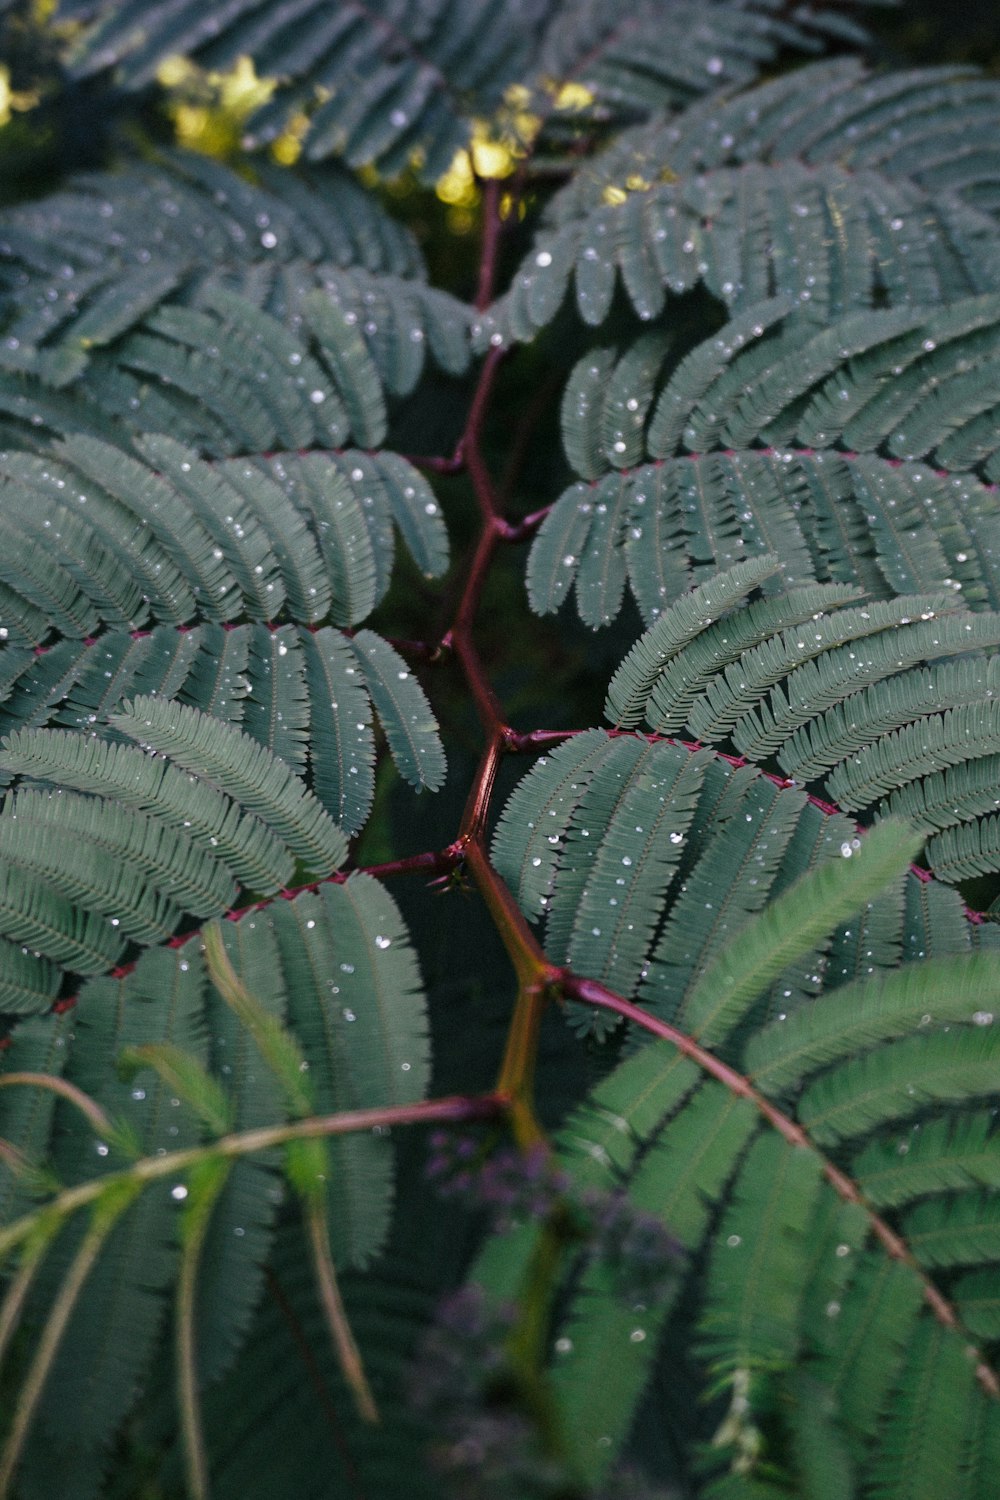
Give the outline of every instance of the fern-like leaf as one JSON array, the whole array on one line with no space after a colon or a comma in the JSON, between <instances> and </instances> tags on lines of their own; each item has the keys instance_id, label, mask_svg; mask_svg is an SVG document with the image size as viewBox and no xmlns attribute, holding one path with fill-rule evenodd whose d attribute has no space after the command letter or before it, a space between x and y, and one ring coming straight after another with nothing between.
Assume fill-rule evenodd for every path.
<instances>
[{"instance_id":1,"label":"fern-like leaf","mask_svg":"<svg viewBox=\"0 0 1000 1500\"><path fill-rule=\"evenodd\" d=\"M981 816L994 810L989 773L998 750L992 688L996 658L973 654L1000 645L996 615L957 612L946 598L920 597L807 614L808 603L823 604L822 595L805 591L752 605L739 617L714 624L715 609L706 610L704 635L683 628L689 614L716 589L721 603L755 576L744 564L679 600L640 638L612 678L605 712L619 724L634 724L642 715L657 732L687 727L699 740L718 743L731 739L743 755L761 760L776 753L780 766L797 779L807 780L828 770L823 788L844 808L863 808L883 797L882 813L912 808L923 828L947 826L928 850L935 867L955 878L995 868L993 819ZM799 623L765 637L764 630L787 610ZM930 810L947 786L949 807L937 817ZM974 767L982 759L985 767L946 777L949 766ZM764 559L754 581L767 579Z\"/></svg>"},{"instance_id":2,"label":"fern-like leaf","mask_svg":"<svg viewBox=\"0 0 1000 1500\"><path fill-rule=\"evenodd\" d=\"M701 283L733 313L764 300L778 290L795 298L806 315L820 321L881 300L930 307L943 300L997 289L1000 272L992 219L946 199L936 202L908 181L887 179L870 172L848 172L838 164L804 167L784 160L777 166L751 165L665 183L644 182L644 191L617 194L584 216L563 223L554 235L540 237L506 295L483 327L510 341L528 341L555 316L573 282L579 316L597 326L605 320L617 276L639 316L644 321L660 316L669 294L681 294ZM898 248L930 226L925 254L916 258ZM589 284L594 264L606 265L604 295L595 298ZM675 173L673 145L663 156Z\"/></svg>"},{"instance_id":3,"label":"fern-like leaf","mask_svg":"<svg viewBox=\"0 0 1000 1500\"><path fill-rule=\"evenodd\" d=\"M905 827L889 822L871 832L852 865L830 862L813 870L771 902L762 917L724 949L703 970L694 988L687 994L680 1017L685 1029L713 1046L738 1023L746 1006L792 963L884 889L893 877L903 873L920 848L921 838ZM842 846L842 855L855 856L853 842ZM996 968L986 963L987 975Z\"/></svg>"},{"instance_id":4,"label":"fern-like leaf","mask_svg":"<svg viewBox=\"0 0 1000 1500\"><path fill-rule=\"evenodd\" d=\"M27 1495L53 1493L88 1495L108 1461L107 1446L134 1397L136 1381L150 1368L162 1324L163 1296L176 1267L173 1233L177 1204L167 1183L148 1191L120 1220L105 1251L83 1289L46 1386L46 1399L30 1437L24 1459L24 1485ZM92 980L74 1023L66 1075L117 1117L129 1121L142 1151L168 1150L197 1140L197 1124L187 1109L171 1106L168 1087L151 1072L124 1083L107 1070L107 1057L126 1047L165 1040L203 1057L206 1044L201 1019L202 970L197 954L152 948L128 978ZM73 1131L56 1133L53 1166L63 1180L90 1178L114 1165L106 1143ZM68 1227L47 1264L36 1294L44 1303L57 1285L78 1239L75 1225Z\"/></svg>"},{"instance_id":5,"label":"fern-like leaf","mask_svg":"<svg viewBox=\"0 0 1000 1500\"><path fill-rule=\"evenodd\" d=\"M665 161L680 179L729 165L754 162L842 163L853 171L871 170L896 181L914 181L926 191L953 194L991 214L998 207L996 125L1000 115L1000 95L995 80L958 67L912 68L875 76L858 58L848 56L813 63L720 100L717 96L697 102L681 115L662 116L618 136L607 149L583 166L555 199L547 216L555 223L583 216L602 201L614 201L655 181ZM956 133L954 120L960 114L964 128Z\"/></svg>"},{"instance_id":6,"label":"fern-like leaf","mask_svg":"<svg viewBox=\"0 0 1000 1500\"><path fill-rule=\"evenodd\" d=\"M842 1064L808 1086L799 1103L799 1116L816 1141L828 1142L861 1136L875 1125L908 1118L930 1101L965 1101L990 1096L997 1088L1000 1047L993 1029L970 1027L911 1037L878 1054L866 1054L854 1062Z\"/></svg>"},{"instance_id":7,"label":"fern-like leaf","mask_svg":"<svg viewBox=\"0 0 1000 1500\"><path fill-rule=\"evenodd\" d=\"M747 1060L756 1079L767 1092L781 1090L825 1066L868 1050L881 1040L907 1035L914 1027L949 1022L981 1023L988 1014L981 1007L995 992L998 975L995 954L969 954L963 962L950 958L907 966L895 972L848 987L797 1011L793 1017L758 1034L749 1046Z\"/></svg>"},{"instance_id":8,"label":"fern-like leaf","mask_svg":"<svg viewBox=\"0 0 1000 1500\"><path fill-rule=\"evenodd\" d=\"M311 112L305 151L314 159L338 154L354 167L377 161L384 174L396 174L416 155L428 180L438 177L469 139L473 116L494 114L508 85L523 76L536 77L540 97L552 79L571 82L582 72L591 90L607 105L636 107L636 90L645 109L690 98L718 81L747 81L784 45L811 52L835 26L820 15L801 14L795 21L774 16L766 2L748 6L716 0L704 14L689 6L664 13L657 0L632 6L626 27L615 24L591 3L571 10L544 2L523 5L513 17L482 0L459 14L448 0L424 8L405 3L386 22L354 3L330 17L308 5L289 16L282 7L235 0L221 18L209 19L189 5L162 14L147 0L133 0L124 7L98 7L95 22L80 39L75 62L84 74L118 64L124 81L134 89L150 81L166 55L187 51L208 67L228 66L243 53L251 57L259 74L282 80L272 98L255 111L248 123L250 144L269 144L303 108ZM82 13L91 21L96 8L87 4Z\"/></svg>"},{"instance_id":9,"label":"fern-like leaf","mask_svg":"<svg viewBox=\"0 0 1000 1500\"><path fill-rule=\"evenodd\" d=\"M111 718L112 724L144 747L168 754L179 766L245 804L273 829L309 867L325 872L337 867L346 854L346 843L340 831L300 780L282 762L240 732L193 710L139 696Z\"/></svg>"},{"instance_id":10,"label":"fern-like leaf","mask_svg":"<svg viewBox=\"0 0 1000 1500\"><path fill-rule=\"evenodd\" d=\"M960 585L971 604L998 599L995 555L976 538L976 513L995 504L982 482L994 473L990 414L1000 399L994 390L996 297L966 298L932 314L903 308L841 318L821 330L778 297L748 310L665 372L634 379L630 397L637 414L648 411L645 444L651 462L617 470L613 442L604 453L593 429L583 446L578 437L593 403L584 386L592 377L600 410L604 362L615 368L610 356L585 358L568 388L563 420L569 454L590 483L589 492L578 484L563 492L536 541L530 597L540 611L557 607L573 580L594 568L626 574L648 620L656 617L680 586L699 580L704 558L727 564L755 553L774 552L782 559L789 584L833 578L881 593ZM581 613L590 624L608 623L620 609L621 581L597 609L579 588ZM632 370L632 353L624 353L622 369Z\"/></svg>"},{"instance_id":11,"label":"fern-like leaf","mask_svg":"<svg viewBox=\"0 0 1000 1500\"><path fill-rule=\"evenodd\" d=\"M798 1350L801 1304L806 1280L805 1271L811 1248L809 1231L816 1209L821 1183L817 1158L806 1153L792 1153L774 1134L757 1137L742 1162L732 1196L718 1226L708 1272L705 1307L700 1325L701 1345L714 1363L724 1368L756 1369L791 1365ZM741 1283L736 1296L731 1295L734 1276Z\"/></svg>"},{"instance_id":12,"label":"fern-like leaf","mask_svg":"<svg viewBox=\"0 0 1000 1500\"><path fill-rule=\"evenodd\" d=\"M111 795L125 806L154 813L174 828L191 829L191 837L229 864L237 878L253 890L279 889L289 881L294 863L288 846L253 813L243 812L228 795L131 746L109 744L66 731L20 731L5 742L4 763L8 769L87 792Z\"/></svg>"},{"instance_id":13,"label":"fern-like leaf","mask_svg":"<svg viewBox=\"0 0 1000 1500\"><path fill-rule=\"evenodd\" d=\"M389 643L368 629L355 634L353 649L400 774L413 785L436 790L443 782L445 774L445 759L434 719L423 690L401 657Z\"/></svg>"}]
</instances>

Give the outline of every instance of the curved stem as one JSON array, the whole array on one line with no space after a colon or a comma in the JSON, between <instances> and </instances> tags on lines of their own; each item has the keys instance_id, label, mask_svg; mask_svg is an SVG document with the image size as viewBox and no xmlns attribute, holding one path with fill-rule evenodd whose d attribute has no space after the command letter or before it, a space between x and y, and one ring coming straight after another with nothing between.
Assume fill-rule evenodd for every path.
<instances>
[{"instance_id":1,"label":"curved stem","mask_svg":"<svg viewBox=\"0 0 1000 1500\"><path fill-rule=\"evenodd\" d=\"M46 1204L43 1212L61 1220L101 1198L113 1184L132 1184L138 1186L179 1175L212 1158L236 1159L294 1142L367 1131L381 1127L435 1123L459 1123L502 1120L510 1114L510 1101L495 1092L476 1096L453 1096L402 1105L342 1112L324 1116L312 1116L272 1126L256 1127L224 1136L206 1145L186 1148L160 1156L142 1158L118 1172L101 1176L60 1192ZM32 1235L39 1220L39 1210L26 1215L0 1231L0 1258Z\"/></svg>"},{"instance_id":2,"label":"curved stem","mask_svg":"<svg viewBox=\"0 0 1000 1500\"><path fill-rule=\"evenodd\" d=\"M192 1500L208 1500L209 1492L208 1460L203 1437L197 1362L196 1313L196 1297L198 1269L214 1206L228 1179L231 1163L214 1163L192 1192L185 1210L182 1233L182 1245L175 1303L176 1309L177 1387L188 1488Z\"/></svg>"},{"instance_id":3,"label":"curved stem","mask_svg":"<svg viewBox=\"0 0 1000 1500\"><path fill-rule=\"evenodd\" d=\"M32 1362L21 1387L0 1465L0 1500L7 1500L30 1425L77 1301L106 1241L122 1212L128 1207L137 1190L131 1184L118 1182L111 1189L106 1178L102 1184L103 1193L95 1204L92 1221L53 1303Z\"/></svg>"},{"instance_id":4,"label":"curved stem","mask_svg":"<svg viewBox=\"0 0 1000 1500\"><path fill-rule=\"evenodd\" d=\"M811 1151L819 1158L823 1175L843 1200L857 1205L866 1213L872 1233L889 1255L907 1266L921 1280L924 1299L940 1323L953 1330L960 1325L954 1307L937 1289L922 1269L903 1240L869 1204L853 1180L826 1157L801 1127L751 1085L749 1080L685 1034L599 983L564 971L557 983L565 996L624 1017L651 1034L669 1042L704 1071L732 1092L750 1101L768 1122L790 1145ZM976 1377L983 1390L993 1398L1000 1399L1000 1380L994 1370L977 1354Z\"/></svg>"},{"instance_id":5,"label":"curved stem","mask_svg":"<svg viewBox=\"0 0 1000 1500\"><path fill-rule=\"evenodd\" d=\"M12 1086L31 1086L47 1090L65 1099L81 1112L96 1132L110 1137L116 1135L116 1129L110 1118L96 1101L75 1085L61 1077L30 1071L18 1071L0 1075L0 1088Z\"/></svg>"},{"instance_id":6,"label":"curved stem","mask_svg":"<svg viewBox=\"0 0 1000 1500\"><path fill-rule=\"evenodd\" d=\"M307 1234L310 1244L321 1304L342 1373L353 1394L359 1414L366 1422L374 1424L381 1420L367 1377L362 1359L342 1300L331 1250L327 1219L323 1204L319 1201L309 1204L305 1214Z\"/></svg>"}]
</instances>

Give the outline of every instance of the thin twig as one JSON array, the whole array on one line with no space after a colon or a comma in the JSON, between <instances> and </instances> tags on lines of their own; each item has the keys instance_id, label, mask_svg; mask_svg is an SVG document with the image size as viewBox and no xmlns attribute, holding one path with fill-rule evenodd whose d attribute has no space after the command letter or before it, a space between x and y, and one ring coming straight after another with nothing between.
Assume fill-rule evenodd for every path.
<instances>
[{"instance_id":1,"label":"thin twig","mask_svg":"<svg viewBox=\"0 0 1000 1500\"><path fill-rule=\"evenodd\" d=\"M484 180L482 191L482 237L475 306L478 311L483 311L494 300L497 263L502 224L499 210L501 185L497 178Z\"/></svg>"}]
</instances>

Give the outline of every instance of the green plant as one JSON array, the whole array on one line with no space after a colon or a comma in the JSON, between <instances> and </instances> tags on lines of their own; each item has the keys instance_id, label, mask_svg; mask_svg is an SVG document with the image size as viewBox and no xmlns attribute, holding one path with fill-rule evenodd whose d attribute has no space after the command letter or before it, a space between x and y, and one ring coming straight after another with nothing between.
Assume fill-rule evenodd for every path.
<instances>
[{"instance_id":1,"label":"green plant","mask_svg":"<svg viewBox=\"0 0 1000 1500\"><path fill-rule=\"evenodd\" d=\"M988 1500L1000 1460L1000 1153L997 1149L1000 817L1000 85L970 70L870 71L849 6L817 14L773 0L344 4L61 3L40 36L50 119L89 91L107 102L112 157L0 214L0 1010L8 1018L0 1077L1 1495L40 1496L633 1497ZM256 66L242 145L226 163L163 142L186 89L234 108L221 73L244 55Z\"/></svg>"}]
</instances>

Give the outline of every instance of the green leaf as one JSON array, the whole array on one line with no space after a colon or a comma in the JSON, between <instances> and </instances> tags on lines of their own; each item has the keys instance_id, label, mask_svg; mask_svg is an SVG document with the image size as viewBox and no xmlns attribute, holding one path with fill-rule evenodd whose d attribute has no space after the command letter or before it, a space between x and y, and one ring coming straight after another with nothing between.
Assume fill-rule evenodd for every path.
<instances>
[{"instance_id":1,"label":"green leaf","mask_svg":"<svg viewBox=\"0 0 1000 1500\"><path fill-rule=\"evenodd\" d=\"M1000 977L1000 955L976 952L963 957L930 959L836 989L759 1033L747 1047L747 1064L756 1083L771 1094L830 1064L868 1052L872 1069L877 1071L877 1058L893 1054L874 1051L880 1041L907 1036L919 1029L957 1020L979 1028L992 1022L992 1014L979 1008L995 998ZM953 1036L974 1048L976 1033L952 1032Z\"/></svg>"},{"instance_id":2,"label":"green leaf","mask_svg":"<svg viewBox=\"0 0 1000 1500\"><path fill-rule=\"evenodd\" d=\"M741 1166L714 1238L708 1270L705 1305L700 1320L700 1345L716 1369L790 1367L798 1354L805 1265L812 1248L810 1233L821 1185L820 1161L813 1152L792 1150L773 1132L756 1139Z\"/></svg>"},{"instance_id":3,"label":"green leaf","mask_svg":"<svg viewBox=\"0 0 1000 1500\"><path fill-rule=\"evenodd\" d=\"M117 1063L120 1076L126 1080L133 1078L137 1072L145 1068L152 1068L166 1085L176 1092L214 1134L223 1134L232 1124L227 1099L222 1089L199 1060L174 1045L162 1043L153 1043L127 1049L120 1054Z\"/></svg>"},{"instance_id":4,"label":"green leaf","mask_svg":"<svg viewBox=\"0 0 1000 1500\"><path fill-rule=\"evenodd\" d=\"M917 1261L927 1267L944 1267L997 1261L1000 1257L1000 1224L995 1205L987 1195L970 1195L938 1198L916 1206L903 1217L904 1233Z\"/></svg>"},{"instance_id":5,"label":"green leaf","mask_svg":"<svg viewBox=\"0 0 1000 1500\"><path fill-rule=\"evenodd\" d=\"M718 1045L739 1022L748 1004L788 966L807 953L842 922L859 911L897 877L903 874L919 851L923 840L904 824L889 821L870 832L856 852L850 842L841 847L842 860L831 860L807 874L771 903L758 919L747 926L703 969L694 988L688 993L679 1018L684 1028L709 1045Z\"/></svg>"},{"instance_id":6,"label":"green leaf","mask_svg":"<svg viewBox=\"0 0 1000 1500\"><path fill-rule=\"evenodd\" d=\"M28 730L10 734L4 745L3 764L7 769L88 792L110 794L125 806L150 812L174 828L191 829L191 838L219 855L251 890L275 890L288 883L294 865L287 844L252 812L243 813L231 796L203 782L196 782L182 770L130 746L111 744L66 731Z\"/></svg>"},{"instance_id":7,"label":"green leaf","mask_svg":"<svg viewBox=\"0 0 1000 1500\"><path fill-rule=\"evenodd\" d=\"M887 1421L873 1476L885 1497L934 1497L965 1468L965 1446L977 1404L985 1398L975 1389L973 1368L957 1332L926 1321L914 1336L903 1371L899 1399L892 1415Z\"/></svg>"},{"instance_id":8,"label":"green leaf","mask_svg":"<svg viewBox=\"0 0 1000 1500\"><path fill-rule=\"evenodd\" d=\"M40 1414L29 1435L24 1462L27 1493L87 1494L108 1463L107 1447L151 1366L162 1321L163 1297L177 1271L174 1232L177 1203L167 1182L146 1189L116 1224L80 1293L45 1388ZM201 1017L203 970L197 954L190 951L152 948L125 979L95 979L83 988L65 1075L133 1130L140 1154L151 1156L197 1142L197 1116L182 1105L171 1106L171 1089L150 1066L126 1082L116 1076L108 1060L131 1048L168 1044L199 1060L206 1054ZM70 1183L90 1180L112 1166L106 1142L96 1141L90 1131L68 1129L55 1135L53 1164L60 1177ZM45 1265L36 1296L49 1302L78 1250L80 1225L68 1226Z\"/></svg>"},{"instance_id":9,"label":"green leaf","mask_svg":"<svg viewBox=\"0 0 1000 1500\"><path fill-rule=\"evenodd\" d=\"M176 764L250 807L311 868L326 874L341 863L346 853L346 840L312 794L285 764L242 732L195 710L139 696L111 717L111 724L143 745L169 755Z\"/></svg>"},{"instance_id":10,"label":"green leaf","mask_svg":"<svg viewBox=\"0 0 1000 1500\"><path fill-rule=\"evenodd\" d=\"M960 1102L990 1095L997 1089L1000 1066L1000 1042L993 1028L969 1027L912 1036L878 1052L867 1053L854 1062L839 1065L807 1087L799 1102L799 1120L817 1142L825 1143L862 1136L878 1124L908 1117L929 1103L951 1101Z\"/></svg>"},{"instance_id":11,"label":"green leaf","mask_svg":"<svg viewBox=\"0 0 1000 1500\"><path fill-rule=\"evenodd\" d=\"M374 793L374 768L375 754L371 703L358 670L356 657L347 639L329 626L303 635L302 644L312 709L309 755L313 789L323 805L349 836L359 832L370 812Z\"/></svg>"},{"instance_id":12,"label":"green leaf","mask_svg":"<svg viewBox=\"0 0 1000 1500\"><path fill-rule=\"evenodd\" d=\"M184 1439L189 1490L195 1496L207 1495L207 1476L198 1387L195 1326L195 1304L198 1272L212 1211L232 1169L230 1161L204 1161L189 1177L188 1198L183 1211L180 1230L181 1256L177 1287L176 1321L177 1325L178 1397Z\"/></svg>"},{"instance_id":13,"label":"green leaf","mask_svg":"<svg viewBox=\"0 0 1000 1500\"><path fill-rule=\"evenodd\" d=\"M926 1122L921 1129L887 1141L874 1140L855 1157L852 1171L868 1201L876 1205L897 1205L927 1194L975 1186L1000 1187L1000 1155L994 1135L995 1121L988 1110Z\"/></svg>"},{"instance_id":14,"label":"green leaf","mask_svg":"<svg viewBox=\"0 0 1000 1500\"><path fill-rule=\"evenodd\" d=\"M378 447L384 437L386 422L385 404L377 369L356 326L356 315L342 311L335 291L325 295L317 291L304 298L303 309L320 346L324 360L332 371L340 394L346 407L351 429L361 445L368 448Z\"/></svg>"},{"instance_id":15,"label":"green leaf","mask_svg":"<svg viewBox=\"0 0 1000 1500\"><path fill-rule=\"evenodd\" d=\"M355 875L343 885L327 885L274 908L270 918L277 946L290 1023L308 1070L298 1076L308 1087L314 1110L323 1113L408 1102L424 1097L429 1077L429 1044L419 973L403 920L389 894L371 877ZM336 1264L364 1264L382 1244L390 1221L392 1177L389 1140L367 1133L333 1137L325 1147L329 1157L329 1227Z\"/></svg>"},{"instance_id":16,"label":"green leaf","mask_svg":"<svg viewBox=\"0 0 1000 1500\"><path fill-rule=\"evenodd\" d=\"M621 798L608 819L597 820L604 826L594 829L594 855L577 908L568 956L574 968L627 995L635 989L649 955L658 911L679 869L686 834L696 807L704 776L705 758L662 744L649 747L634 769ZM584 802L581 816L590 816Z\"/></svg>"},{"instance_id":17,"label":"green leaf","mask_svg":"<svg viewBox=\"0 0 1000 1500\"><path fill-rule=\"evenodd\" d=\"M628 1433L634 1407L647 1380L657 1338L670 1308L665 1306L635 1308L624 1302L597 1270L584 1278L563 1330L571 1345L555 1365L552 1377L582 1471L593 1480L605 1474ZM723 1097L712 1084L703 1087L683 1112L654 1137L652 1148L630 1184L630 1201L658 1216L683 1247L695 1247L707 1225L710 1209L756 1126L755 1112L742 1101Z\"/></svg>"},{"instance_id":18,"label":"green leaf","mask_svg":"<svg viewBox=\"0 0 1000 1500\"><path fill-rule=\"evenodd\" d=\"M397 768L404 779L414 786L438 790L445 780L446 763L435 720L423 689L399 653L385 640L370 630L360 630L353 638L353 649Z\"/></svg>"},{"instance_id":19,"label":"green leaf","mask_svg":"<svg viewBox=\"0 0 1000 1500\"><path fill-rule=\"evenodd\" d=\"M709 583L699 587L670 607L636 643L617 670L609 686L605 713L615 725L634 723L643 715L646 701L665 664L703 630L778 571L777 558L766 557L737 565Z\"/></svg>"},{"instance_id":20,"label":"green leaf","mask_svg":"<svg viewBox=\"0 0 1000 1500\"><path fill-rule=\"evenodd\" d=\"M250 1034L257 1048L285 1095L286 1107L293 1116L301 1118L309 1114L312 1106L312 1092L304 1075L302 1051L276 1018L248 989L233 967L218 923L203 929L203 948L207 972L216 989Z\"/></svg>"},{"instance_id":21,"label":"green leaf","mask_svg":"<svg viewBox=\"0 0 1000 1500\"><path fill-rule=\"evenodd\" d=\"M273 1246L282 1195L279 1155L272 1153L234 1161L207 1224L197 1283L195 1322L198 1372L204 1390L232 1366L243 1347L265 1292L267 1262ZM247 1026L242 1025L214 986L207 987L205 1012L213 1077L222 1081L235 1129L245 1130L272 1124L282 1119L286 1111L280 1087ZM256 997L277 1021L284 1021L286 998L271 926L250 912L239 921L220 924L223 945L238 973L251 975Z\"/></svg>"}]
</instances>

